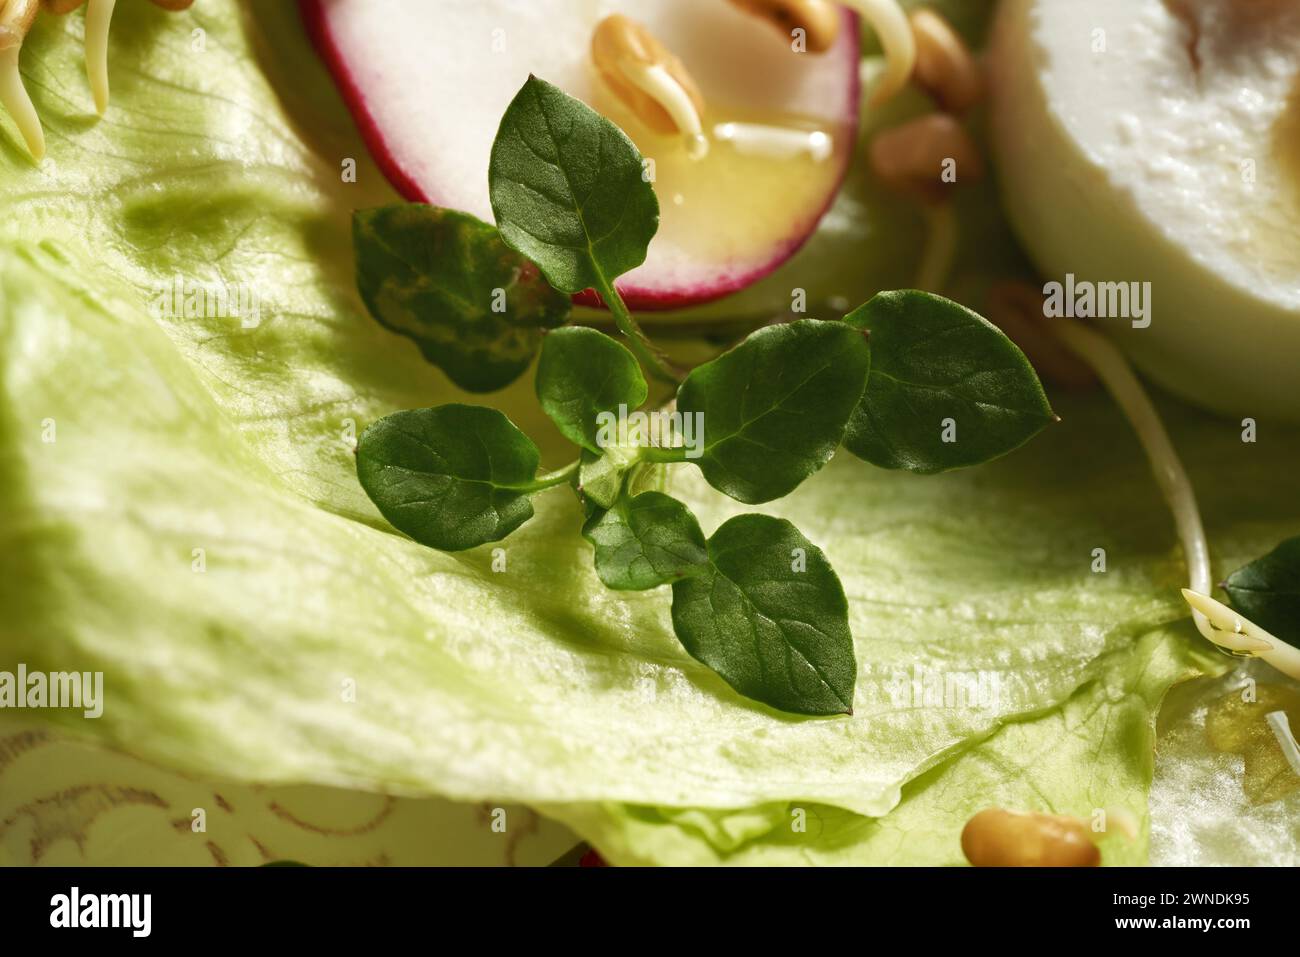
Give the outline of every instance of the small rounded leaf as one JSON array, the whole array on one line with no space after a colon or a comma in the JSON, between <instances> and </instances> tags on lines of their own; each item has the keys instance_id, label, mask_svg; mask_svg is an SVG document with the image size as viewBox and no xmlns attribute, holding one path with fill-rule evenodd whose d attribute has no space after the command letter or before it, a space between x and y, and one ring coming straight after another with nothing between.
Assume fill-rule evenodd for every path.
<instances>
[{"instance_id":1,"label":"small rounded leaf","mask_svg":"<svg viewBox=\"0 0 1300 957\"><path fill-rule=\"evenodd\" d=\"M504 241L537 264L553 287L571 294L602 286L644 262L649 242L658 229L659 207L652 185L642 177L642 155L622 130L586 105L543 80L530 76L506 109L491 150L488 175L490 202Z\"/></svg>"},{"instance_id":2,"label":"small rounded leaf","mask_svg":"<svg viewBox=\"0 0 1300 957\"><path fill-rule=\"evenodd\" d=\"M844 436L845 447L856 456L881 467L929 474L978 464L1015 450L1055 418L1035 371L1018 347L995 326L962 305L928 293L912 290L880 293L846 317L846 323L870 333L871 369L862 399L851 418Z\"/></svg>"},{"instance_id":3,"label":"small rounded leaf","mask_svg":"<svg viewBox=\"0 0 1300 957\"><path fill-rule=\"evenodd\" d=\"M502 539L534 515L527 487L535 478L539 462L539 449L499 411L483 407L456 404L394 413L376 422L363 432L357 447L357 473L363 489L391 524L422 544L445 551L457 551Z\"/></svg>"},{"instance_id":4,"label":"small rounded leaf","mask_svg":"<svg viewBox=\"0 0 1300 957\"><path fill-rule=\"evenodd\" d=\"M663 493L648 490L634 497L623 495L608 509L592 516L583 528L583 535L595 546L595 567L602 582L609 588L617 590L645 590L676 581L706 566L708 558L704 536L695 517L683 503Z\"/></svg>"},{"instance_id":5,"label":"small rounded leaf","mask_svg":"<svg viewBox=\"0 0 1300 957\"><path fill-rule=\"evenodd\" d=\"M813 715L851 713L857 671L843 588L823 553L787 521L758 514L744 514L725 522L708 541L708 568L673 584L672 618L676 634L689 653L715 671L739 693L784 711Z\"/></svg>"},{"instance_id":6,"label":"small rounded leaf","mask_svg":"<svg viewBox=\"0 0 1300 957\"><path fill-rule=\"evenodd\" d=\"M558 330L545 337L536 375L536 391L543 409L567 439L592 452L602 453L597 418L601 412L618 412L620 405L635 411L647 398L647 384L633 353L610 337L594 329L576 326Z\"/></svg>"},{"instance_id":7,"label":"small rounded leaf","mask_svg":"<svg viewBox=\"0 0 1300 957\"><path fill-rule=\"evenodd\" d=\"M684 415L703 414L703 454L696 461L710 485L741 502L760 504L786 495L829 461L841 441L846 423L862 396L871 354L861 333L841 322L824 322L808 319L761 329L730 351L692 371L679 390L678 408Z\"/></svg>"},{"instance_id":8,"label":"small rounded leaf","mask_svg":"<svg viewBox=\"0 0 1300 957\"><path fill-rule=\"evenodd\" d=\"M426 205L405 203L354 212L353 223L357 288L370 314L380 324L414 341L428 361L440 367L455 384L469 391L484 392L503 388L524 372L531 363L546 330L565 323L572 301L546 284L537 267L504 243L496 229L468 214Z\"/></svg>"}]
</instances>

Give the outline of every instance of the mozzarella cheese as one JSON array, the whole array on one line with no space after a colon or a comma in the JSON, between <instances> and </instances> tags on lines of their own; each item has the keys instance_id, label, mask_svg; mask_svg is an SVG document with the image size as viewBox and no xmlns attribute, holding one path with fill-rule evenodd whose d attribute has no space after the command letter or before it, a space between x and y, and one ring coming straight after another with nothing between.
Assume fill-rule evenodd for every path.
<instances>
[{"instance_id":1,"label":"mozzarella cheese","mask_svg":"<svg viewBox=\"0 0 1300 957\"><path fill-rule=\"evenodd\" d=\"M1149 325L1113 317L1098 321L1154 381L1194 401L1237 416L1300 418L1300 3L1288 0L1002 0L990 49L994 143L1004 199L1014 226L1047 280L1064 283L1150 283Z\"/></svg>"}]
</instances>

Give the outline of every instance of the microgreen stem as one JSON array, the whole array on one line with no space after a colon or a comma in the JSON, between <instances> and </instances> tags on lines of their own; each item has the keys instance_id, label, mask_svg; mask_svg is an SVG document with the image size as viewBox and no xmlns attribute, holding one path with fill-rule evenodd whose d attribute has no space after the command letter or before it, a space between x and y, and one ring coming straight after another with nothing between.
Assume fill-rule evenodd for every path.
<instances>
[{"instance_id":1,"label":"microgreen stem","mask_svg":"<svg viewBox=\"0 0 1300 957\"><path fill-rule=\"evenodd\" d=\"M531 482L508 487L513 490L530 493L545 490L563 484L571 479L578 471L580 464L580 460L575 460L562 468L539 475Z\"/></svg>"},{"instance_id":2,"label":"microgreen stem","mask_svg":"<svg viewBox=\"0 0 1300 957\"><path fill-rule=\"evenodd\" d=\"M653 377L677 386L682 378L672 367L668 360L654 346L633 317L613 284L602 278L597 290L602 300L607 306L617 326L627 340L633 353Z\"/></svg>"},{"instance_id":3,"label":"microgreen stem","mask_svg":"<svg viewBox=\"0 0 1300 957\"><path fill-rule=\"evenodd\" d=\"M1212 588L1208 546L1193 487L1155 407L1125 358L1109 340L1078 322L1058 321L1051 326L1069 348L1092 367L1128 419L1143 447L1157 482L1173 514L1188 568L1190 590L1208 594ZM1193 615L1197 627L1203 636L1217 644L1221 644L1204 613L1194 610Z\"/></svg>"},{"instance_id":4,"label":"microgreen stem","mask_svg":"<svg viewBox=\"0 0 1300 957\"><path fill-rule=\"evenodd\" d=\"M671 447L647 446L642 448L640 457L644 461L659 464L668 464L679 463L687 461L685 447Z\"/></svg>"}]
</instances>

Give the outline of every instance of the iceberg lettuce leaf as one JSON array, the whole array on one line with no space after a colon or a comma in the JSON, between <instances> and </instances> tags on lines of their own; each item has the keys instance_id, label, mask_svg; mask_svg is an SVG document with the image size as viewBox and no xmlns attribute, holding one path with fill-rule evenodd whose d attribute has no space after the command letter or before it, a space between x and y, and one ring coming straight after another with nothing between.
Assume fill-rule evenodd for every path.
<instances>
[{"instance_id":1,"label":"iceberg lettuce leaf","mask_svg":"<svg viewBox=\"0 0 1300 957\"><path fill-rule=\"evenodd\" d=\"M782 866L799 865L953 866L965 864L959 839L965 823L979 811L992 806L1073 815L1089 820L1102 833L1099 843L1107 867L1146 864L1148 847L1147 794L1154 773L1155 715L1167 690L1175 683L1225 667L1213 652L1195 644L1189 627L1159 629L1105 658L1098 678L1080 687L1061 707L1005 724L983 740L975 741L904 786L900 805L882 818L862 817L842 808L788 803L736 812L660 809L638 806L542 806L542 810L590 837L611 862L625 864ZM1141 824L1136 839L1119 831L1116 814L1126 812Z\"/></svg>"}]
</instances>

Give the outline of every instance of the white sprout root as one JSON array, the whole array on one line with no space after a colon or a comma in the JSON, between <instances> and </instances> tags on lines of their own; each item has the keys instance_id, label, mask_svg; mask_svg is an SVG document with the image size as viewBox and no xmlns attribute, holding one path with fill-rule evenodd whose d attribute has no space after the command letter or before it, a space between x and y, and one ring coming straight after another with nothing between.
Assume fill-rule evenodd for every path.
<instances>
[{"instance_id":1,"label":"white sprout root","mask_svg":"<svg viewBox=\"0 0 1300 957\"><path fill-rule=\"evenodd\" d=\"M662 107L685 138L688 155L693 159L701 159L708 151L708 141L703 131L702 119L694 101L679 81L662 65L623 61L620 66L627 80L653 99Z\"/></svg>"},{"instance_id":2,"label":"white sprout root","mask_svg":"<svg viewBox=\"0 0 1300 957\"><path fill-rule=\"evenodd\" d=\"M39 162L45 151L45 139L38 115L26 90L20 73L19 58L23 41L37 14L39 0L0 0L0 104L12 117L33 157Z\"/></svg>"},{"instance_id":3,"label":"white sprout root","mask_svg":"<svg viewBox=\"0 0 1300 957\"><path fill-rule=\"evenodd\" d=\"M1210 639L1234 651L1239 644L1244 651L1260 658L1282 673L1300 681L1300 649L1282 641L1212 597L1189 589L1183 589L1183 596L1190 606L1207 617L1217 636Z\"/></svg>"},{"instance_id":4,"label":"white sprout root","mask_svg":"<svg viewBox=\"0 0 1300 957\"><path fill-rule=\"evenodd\" d=\"M904 11L896 0L839 0L843 5L855 12L872 27L879 39L885 55L885 67L871 99L871 105L878 106L887 101L903 89L911 77L916 63L916 43L912 28Z\"/></svg>"},{"instance_id":5,"label":"white sprout root","mask_svg":"<svg viewBox=\"0 0 1300 957\"><path fill-rule=\"evenodd\" d=\"M812 131L754 123L727 121L713 126L713 140L731 145L738 153L775 159L788 159L806 156L814 162L825 162L834 152L834 141L830 135L820 129Z\"/></svg>"},{"instance_id":6,"label":"white sprout root","mask_svg":"<svg viewBox=\"0 0 1300 957\"><path fill-rule=\"evenodd\" d=\"M1266 714L1266 719L1288 762L1295 773L1300 776L1300 746L1291 730L1288 716L1285 711L1276 711Z\"/></svg>"},{"instance_id":7,"label":"white sprout root","mask_svg":"<svg viewBox=\"0 0 1300 957\"><path fill-rule=\"evenodd\" d=\"M15 45L0 50L0 103L14 120L33 158L39 162L45 154L45 140L40 120L22 81L19 69L20 46Z\"/></svg>"},{"instance_id":8,"label":"white sprout root","mask_svg":"<svg viewBox=\"0 0 1300 957\"><path fill-rule=\"evenodd\" d=\"M88 82L91 88L97 113L102 116L107 109L109 101L108 56L108 41L110 24L116 0L88 0L85 27L85 58Z\"/></svg>"},{"instance_id":9,"label":"white sprout root","mask_svg":"<svg viewBox=\"0 0 1300 957\"><path fill-rule=\"evenodd\" d=\"M1153 404L1125 358L1111 342L1081 323L1061 320L1051 326L1071 350L1091 366L1128 419L1141 442L1159 486L1173 514L1188 567L1189 587L1181 592L1192 609L1195 626L1206 639L1232 653L1258 656L1282 673L1300 680L1300 650L1283 642L1209 596L1212 586L1208 544L1191 482Z\"/></svg>"}]
</instances>

